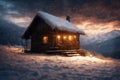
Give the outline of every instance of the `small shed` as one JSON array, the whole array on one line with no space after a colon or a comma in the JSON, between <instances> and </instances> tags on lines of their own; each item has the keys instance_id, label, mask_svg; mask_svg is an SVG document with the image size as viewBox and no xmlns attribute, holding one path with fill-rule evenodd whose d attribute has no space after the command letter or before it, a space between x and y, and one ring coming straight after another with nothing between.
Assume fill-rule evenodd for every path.
<instances>
[{"instance_id":1,"label":"small shed","mask_svg":"<svg viewBox=\"0 0 120 80\"><path fill-rule=\"evenodd\" d=\"M81 30L74 26L70 21L70 17L68 15L65 21L64 19L63 19L50 14L42 11L39 11L25 32L22 36L22 38L26 40L31 39L31 47L30 51L35 52L46 52L48 50L75 50L80 48L80 35L84 35L85 34L84 31Z\"/></svg>"}]
</instances>

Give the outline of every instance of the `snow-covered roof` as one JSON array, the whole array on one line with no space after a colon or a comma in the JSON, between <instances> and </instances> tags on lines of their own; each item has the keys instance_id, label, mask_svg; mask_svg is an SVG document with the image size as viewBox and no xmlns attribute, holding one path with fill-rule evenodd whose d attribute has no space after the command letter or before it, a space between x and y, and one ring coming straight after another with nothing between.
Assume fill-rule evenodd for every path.
<instances>
[{"instance_id":1,"label":"snow-covered roof","mask_svg":"<svg viewBox=\"0 0 120 80\"><path fill-rule=\"evenodd\" d=\"M42 18L44 20L45 20L46 23L51 26L52 29L56 29L64 31L67 31L76 33L85 34L84 31L81 30L76 27L71 23L68 21L63 19L50 14L42 11L39 11L38 14L38 16Z\"/></svg>"}]
</instances>

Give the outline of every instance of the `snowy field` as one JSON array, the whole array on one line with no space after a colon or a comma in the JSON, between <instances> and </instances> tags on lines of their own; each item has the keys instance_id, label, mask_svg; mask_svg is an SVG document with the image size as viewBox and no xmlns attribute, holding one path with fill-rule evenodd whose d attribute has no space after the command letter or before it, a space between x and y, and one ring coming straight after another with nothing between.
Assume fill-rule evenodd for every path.
<instances>
[{"instance_id":1,"label":"snowy field","mask_svg":"<svg viewBox=\"0 0 120 80\"><path fill-rule=\"evenodd\" d=\"M0 49L0 80L120 80L120 60L110 59L101 59L93 57L83 57L79 56L75 57L68 57L56 55L52 55L36 54L20 54L18 49L14 48L10 48L3 46L1 46Z\"/></svg>"}]
</instances>

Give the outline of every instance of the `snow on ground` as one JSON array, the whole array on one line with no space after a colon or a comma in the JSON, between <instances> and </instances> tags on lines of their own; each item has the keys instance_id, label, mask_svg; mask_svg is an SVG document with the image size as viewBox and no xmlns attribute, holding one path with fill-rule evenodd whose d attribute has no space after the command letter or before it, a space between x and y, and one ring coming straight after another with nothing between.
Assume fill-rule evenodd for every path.
<instances>
[{"instance_id":1,"label":"snow on ground","mask_svg":"<svg viewBox=\"0 0 120 80\"><path fill-rule=\"evenodd\" d=\"M20 50L16 48L9 48L4 46L0 46L0 80L120 80L120 60L110 59L100 59L93 57L83 57L79 56L75 57L68 57L57 55L53 55L37 54L20 54L18 53Z\"/></svg>"}]
</instances>

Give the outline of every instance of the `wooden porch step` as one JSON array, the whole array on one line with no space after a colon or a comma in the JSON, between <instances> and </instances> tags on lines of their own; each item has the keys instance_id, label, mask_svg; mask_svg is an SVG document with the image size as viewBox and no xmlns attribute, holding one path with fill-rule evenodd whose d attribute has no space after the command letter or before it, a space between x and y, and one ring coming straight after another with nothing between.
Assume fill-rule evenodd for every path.
<instances>
[{"instance_id":1,"label":"wooden porch step","mask_svg":"<svg viewBox=\"0 0 120 80\"><path fill-rule=\"evenodd\" d=\"M51 54L56 54L68 56L79 56L81 54L77 53L77 50L49 50L47 51L46 52L46 53Z\"/></svg>"}]
</instances>

